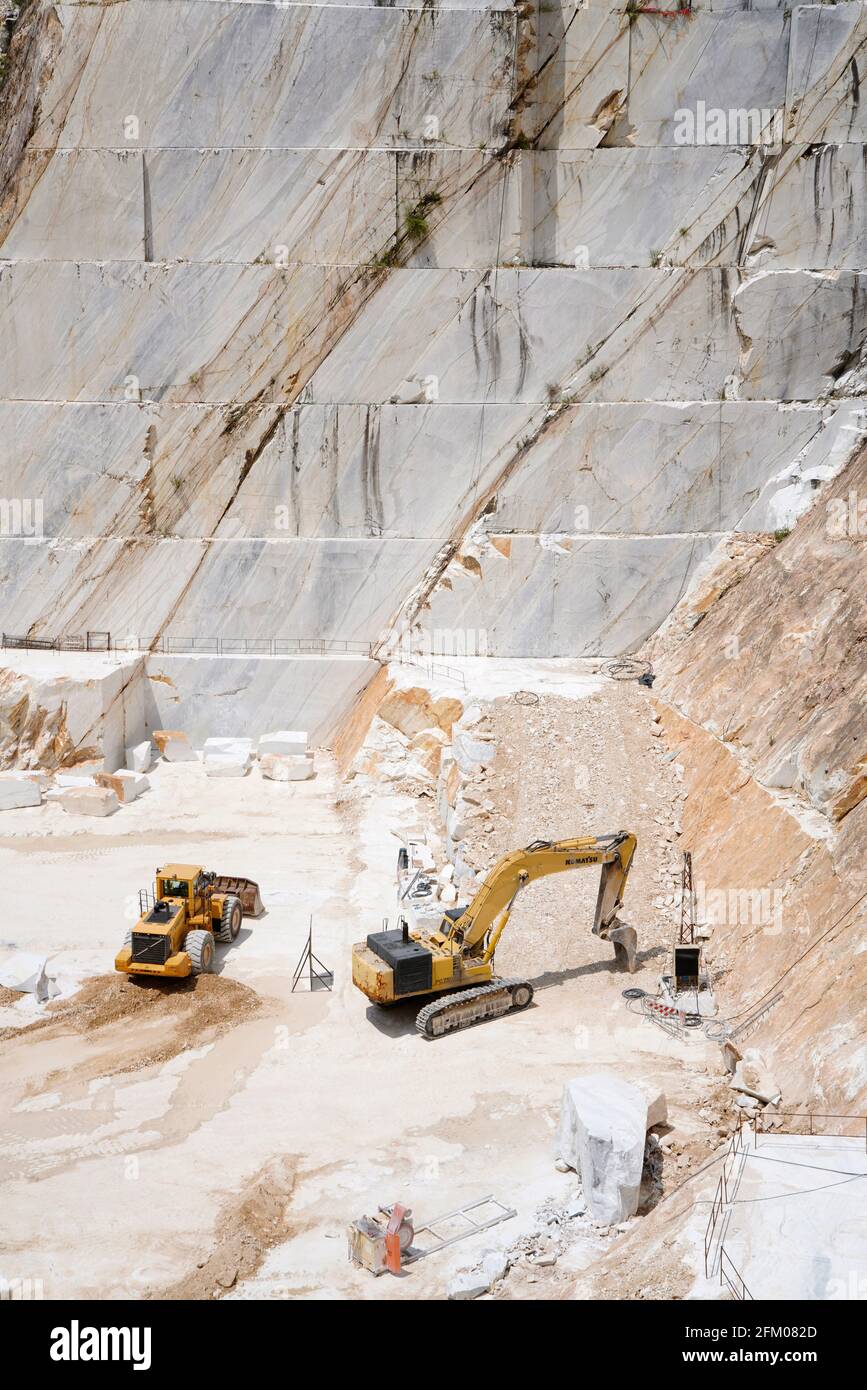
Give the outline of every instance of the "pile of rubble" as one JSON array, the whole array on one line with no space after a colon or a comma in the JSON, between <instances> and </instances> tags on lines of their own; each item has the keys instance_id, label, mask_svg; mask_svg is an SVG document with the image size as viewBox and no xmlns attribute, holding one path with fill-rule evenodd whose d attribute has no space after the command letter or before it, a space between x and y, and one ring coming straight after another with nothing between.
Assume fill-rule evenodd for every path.
<instances>
[{"instance_id":1,"label":"pile of rubble","mask_svg":"<svg viewBox=\"0 0 867 1390\"><path fill-rule=\"evenodd\" d=\"M614 1225L593 1219L580 1185L564 1204L551 1197L536 1208L531 1226L504 1250L486 1249L471 1268L461 1269L447 1285L448 1300L469 1300L492 1294L514 1269L524 1283L535 1284L543 1271L551 1271L581 1242L595 1252L602 1250L614 1237L631 1229L633 1223L627 1220Z\"/></svg>"}]
</instances>

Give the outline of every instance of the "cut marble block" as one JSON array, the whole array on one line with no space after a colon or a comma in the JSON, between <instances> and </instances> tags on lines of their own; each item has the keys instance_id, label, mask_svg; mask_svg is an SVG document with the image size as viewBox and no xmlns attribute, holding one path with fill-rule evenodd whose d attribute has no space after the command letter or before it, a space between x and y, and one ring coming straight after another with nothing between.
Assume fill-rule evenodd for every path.
<instances>
[{"instance_id":1,"label":"cut marble block","mask_svg":"<svg viewBox=\"0 0 867 1390\"><path fill-rule=\"evenodd\" d=\"M308 780L314 776L314 759L312 754L278 754L268 753L260 757L260 767L262 776L270 780L285 781Z\"/></svg>"},{"instance_id":2,"label":"cut marble block","mask_svg":"<svg viewBox=\"0 0 867 1390\"><path fill-rule=\"evenodd\" d=\"M236 737L211 737L206 739L203 748L203 761L206 774L210 777L243 777L249 769L254 758L252 738Z\"/></svg>"},{"instance_id":3,"label":"cut marble block","mask_svg":"<svg viewBox=\"0 0 867 1390\"><path fill-rule=\"evenodd\" d=\"M114 774L104 773L97 773L94 780L97 786L113 789L119 803L128 804L137 799L141 792L147 790L150 784L148 779L145 775L126 770L121 770Z\"/></svg>"},{"instance_id":4,"label":"cut marble block","mask_svg":"<svg viewBox=\"0 0 867 1390\"><path fill-rule=\"evenodd\" d=\"M151 765L152 755L152 746L149 740L126 749L126 768L140 774L146 773Z\"/></svg>"},{"instance_id":5,"label":"cut marble block","mask_svg":"<svg viewBox=\"0 0 867 1390\"><path fill-rule=\"evenodd\" d=\"M154 730L153 738L164 760L171 762L197 761L197 754L190 744L187 734L181 731L167 730Z\"/></svg>"},{"instance_id":6,"label":"cut marble block","mask_svg":"<svg viewBox=\"0 0 867 1390\"><path fill-rule=\"evenodd\" d=\"M58 799L63 809L69 813L100 817L108 816L118 809L119 801L115 791L111 788L100 786L90 788L66 789Z\"/></svg>"},{"instance_id":7,"label":"cut marble block","mask_svg":"<svg viewBox=\"0 0 867 1390\"><path fill-rule=\"evenodd\" d=\"M148 777L142 773L137 772L130 770L122 770L115 774L126 786L132 788L134 795L132 799L135 799L150 788L150 782Z\"/></svg>"},{"instance_id":8,"label":"cut marble block","mask_svg":"<svg viewBox=\"0 0 867 1390\"><path fill-rule=\"evenodd\" d=\"M637 1211L648 1126L665 1120L665 1101L660 1092L649 1099L645 1089L614 1075L591 1075L571 1081L564 1086L555 1158L579 1173L590 1210L596 1220L613 1224L630 1218Z\"/></svg>"},{"instance_id":9,"label":"cut marble block","mask_svg":"<svg viewBox=\"0 0 867 1390\"><path fill-rule=\"evenodd\" d=\"M7 776L0 776L0 809L16 809L40 805L42 798L41 789L37 782L22 778Z\"/></svg>"}]
</instances>

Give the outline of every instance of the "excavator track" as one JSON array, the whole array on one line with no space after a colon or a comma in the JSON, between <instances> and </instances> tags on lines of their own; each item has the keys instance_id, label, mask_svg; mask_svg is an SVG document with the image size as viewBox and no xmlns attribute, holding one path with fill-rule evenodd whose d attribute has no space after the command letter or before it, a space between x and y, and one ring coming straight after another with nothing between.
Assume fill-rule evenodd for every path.
<instances>
[{"instance_id":1,"label":"excavator track","mask_svg":"<svg viewBox=\"0 0 867 1390\"><path fill-rule=\"evenodd\" d=\"M498 979L487 985L462 991L435 999L420 1010L416 1019L416 1030L426 1038L433 1039L448 1032L472 1026L483 1021L527 1008L532 1001L534 992L530 982L522 979Z\"/></svg>"}]
</instances>

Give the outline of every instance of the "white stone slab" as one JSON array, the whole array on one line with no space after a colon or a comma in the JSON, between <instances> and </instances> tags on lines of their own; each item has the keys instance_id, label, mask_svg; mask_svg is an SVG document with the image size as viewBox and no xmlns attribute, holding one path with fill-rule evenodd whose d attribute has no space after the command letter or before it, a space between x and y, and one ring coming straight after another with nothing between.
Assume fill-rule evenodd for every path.
<instances>
[{"instance_id":1,"label":"white stone slab","mask_svg":"<svg viewBox=\"0 0 867 1390\"><path fill-rule=\"evenodd\" d=\"M114 775L131 790L131 795L128 799L135 799L150 788L150 779L143 773L131 770L120 770Z\"/></svg>"},{"instance_id":2,"label":"white stone slab","mask_svg":"<svg viewBox=\"0 0 867 1390\"><path fill-rule=\"evenodd\" d=\"M269 780L282 781L293 781L308 780L313 777L315 772L313 754L286 754L266 753L260 755L260 768L262 776Z\"/></svg>"},{"instance_id":3,"label":"white stone slab","mask_svg":"<svg viewBox=\"0 0 867 1390\"><path fill-rule=\"evenodd\" d=\"M212 736L205 740L202 751L203 764L207 777L242 777L246 775L253 761L253 739L243 737L228 737Z\"/></svg>"},{"instance_id":4,"label":"white stone slab","mask_svg":"<svg viewBox=\"0 0 867 1390\"><path fill-rule=\"evenodd\" d=\"M151 744L148 740L126 749L126 763L127 769L140 774L146 773L151 766L153 749Z\"/></svg>"},{"instance_id":5,"label":"white stone slab","mask_svg":"<svg viewBox=\"0 0 867 1390\"><path fill-rule=\"evenodd\" d=\"M207 757L202 760L205 773L209 778L240 778L246 776L252 764L252 758L212 757Z\"/></svg>"},{"instance_id":6,"label":"white stone slab","mask_svg":"<svg viewBox=\"0 0 867 1390\"><path fill-rule=\"evenodd\" d=\"M197 754L190 741L189 737L185 731L177 730L155 729L153 733L153 740L156 744L163 758L169 762L188 762L197 761Z\"/></svg>"},{"instance_id":7,"label":"white stone slab","mask_svg":"<svg viewBox=\"0 0 867 1390\"><path fill-rule=\"evenodd\" d=\"M41 805L42 791L37 782L8 776L0 775L0 810L17 809Z\"/></svg>"},{"instance_id":8,"label":"white stone slab","mask_svg":"<svg viewBox=\"0 0 867 1390\"><path fill-rule=\"evenodd\" d=\"M68 789L63 792L58 802L67 813L98 817L105 817L116 811L119 805L118 799L113 789L95 786L92 788Z\"/></svg>"},{"instance_id":9,"label":"white stone slab","mask_svg":"<svg viewBox=\"0 0 867 1390\"><path fill-rule=\"evenodd\" d=\"M482 631L488 656L605 656L636 649L660 624L680 598L691 571L714 547L714 537L627 537L590 538L574 535L558 537L513 536L494 539L503 546L473 547L478 556L478 570L455 561L444 573L451 587L442 586L431 594L426 622L432 632Z\"/></svg>"}]
</instances>

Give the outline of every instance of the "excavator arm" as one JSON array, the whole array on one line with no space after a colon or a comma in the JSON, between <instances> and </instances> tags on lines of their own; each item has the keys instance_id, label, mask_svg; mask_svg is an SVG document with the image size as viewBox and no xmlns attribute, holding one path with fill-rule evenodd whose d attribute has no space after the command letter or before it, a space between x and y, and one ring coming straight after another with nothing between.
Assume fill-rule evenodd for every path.
<instances>
[{"instance_id":1,"label":"excavator arm","mask_svg":"<svg viewBox=\"0 0 867 1390\"><path fill-rule=\"evenodd\" d=\"M465 954L490 960L507 922L516 896L523 887L539 878L579 867L601 864L601 875L592 931L604 939L618 940L611 932L618 929L617 914L622 904L626 881L637 844L637 838L629 832L620 831L611 834L558 841L536 841L503 857L492 869L471 902L456 919L447 919L446 937Z\"/></svg>"}]
</instances>

